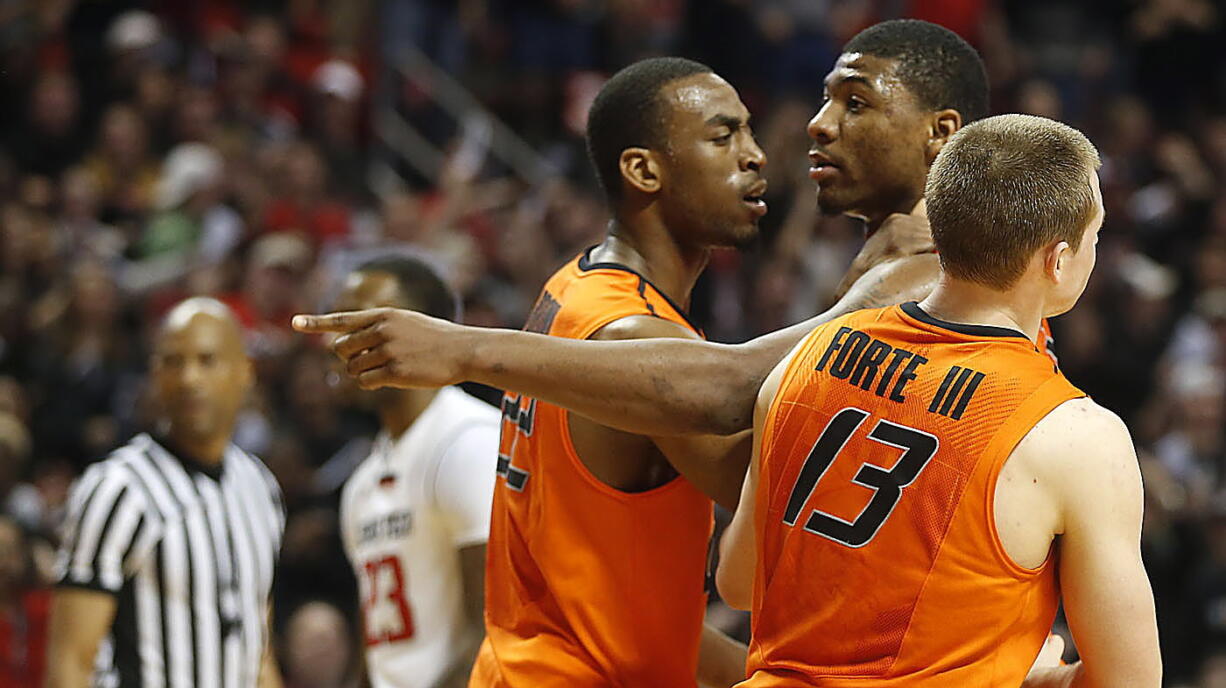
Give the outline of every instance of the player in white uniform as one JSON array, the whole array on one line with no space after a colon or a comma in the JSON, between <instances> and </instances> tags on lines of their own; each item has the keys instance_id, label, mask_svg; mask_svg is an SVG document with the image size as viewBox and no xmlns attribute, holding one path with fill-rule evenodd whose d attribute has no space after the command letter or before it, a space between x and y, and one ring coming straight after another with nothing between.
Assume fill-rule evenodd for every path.
<instances>
[{"instance_id":1,"label":"player in white uniform","mask_svg":"<svg viewBox=\"0 0 1226 688\"><path fill-rule=\"evenodd\" d=\"M499 411L452 386L439 390L386 390L364 393L380 417L382 429L369 456L357 469L343 489L340 512L343 543L358 579L368 674L373 688L448 688L465 685L483 632L483 595L485 552L498 450ZM349 275L336 307L343 310L386 306L407 308L450 319L455 317L455 299L433 270L414 258L391 257L368 262Z\"/></svg>"}]
</instances>

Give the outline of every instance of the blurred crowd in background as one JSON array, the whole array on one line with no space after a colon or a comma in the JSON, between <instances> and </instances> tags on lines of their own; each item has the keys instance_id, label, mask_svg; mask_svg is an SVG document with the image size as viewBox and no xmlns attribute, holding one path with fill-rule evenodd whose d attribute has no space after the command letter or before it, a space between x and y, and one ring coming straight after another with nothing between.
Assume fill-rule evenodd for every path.
<instances>
[{"instance_id":1,"label":"blurred crowd in background","mask_svg":"<svg viewBox=\"0 0 1226 688\"><path fill-rule=\"evenodd\" d=\"M638 58L671 53L705 61L741 91L768 157L769 207L758 246L745 253L717 252L696 291L691 312L713 340L741 341L824 310L862 236L854 221L818 216L807 171L805 123L821 104L822 80L847 38L879 19L910 15L953 28L980 50L989 68L995 112L1024 112L1058 118L1083 129L1103 152L1102 185L1107 208L1097 271L1078 309L1053 321L1057 352L1068 378L1127 420L1140 450L1147 489L1144 553L1157 597L1168 685L1226 687L1226 26L1226 9L1206 0L258 0L0 0L0 389L0 649L0 670L36 652L46 605L43 586L68 486L84 467L154 421L145 378L148 335L164 310L187 295L216 295L238 312L259 370L259 386L240 422L237 443L265 459L284 489L289 518L275 594L279 648L288 686L308 688L355 685L355 586L335 530L338 488L368 448L375 426L338 393L336 366L320 343L290 333L288 315L327 308L345 270L366 254L406 248L432 257L463 297L467 323L519 327L547 275L605 231L606 215L582 148L583 114L605 77ZM470 112L444 106L457 90L474 104Z\"/></svg>"}]
</instances>

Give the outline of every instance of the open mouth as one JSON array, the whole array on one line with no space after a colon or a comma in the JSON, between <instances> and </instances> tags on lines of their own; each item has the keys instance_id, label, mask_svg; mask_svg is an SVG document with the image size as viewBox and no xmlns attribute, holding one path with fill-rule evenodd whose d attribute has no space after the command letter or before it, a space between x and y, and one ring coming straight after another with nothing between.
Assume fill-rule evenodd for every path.
<instances>
[{"instance_id":1,"label":"open mouth","mask_svg":"<svg viewBox=\"0 0 1226 688\"><path fill-rule=\"evenodd\" d=\"M756 213L760 216L767 212L767 205L763 198L766 191L766 182L761 182L753 187L742 197L742 201L749 206Z\"/></svg>"},{"instance_id":2,"label":"open mouth","mask_svg":"<svg viewBox=\"0 0 1226 688\"><path fill-rule=\"evenodd\" d=\"M839 172L839 167L823 154L816 151L810 151L809 155L811 162L809 173L810 178L819 182L829 180Z\"/></svg>"}]
</instances>

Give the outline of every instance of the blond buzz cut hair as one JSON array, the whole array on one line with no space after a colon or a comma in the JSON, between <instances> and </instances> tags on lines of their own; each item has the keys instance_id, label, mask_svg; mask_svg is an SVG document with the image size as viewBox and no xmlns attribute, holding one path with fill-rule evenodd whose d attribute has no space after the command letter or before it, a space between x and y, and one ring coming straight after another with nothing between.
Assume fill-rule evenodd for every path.
<instances>
[{"instance_id":1,"label":"blond buzz cut hair","mask_svg":"<svg viewBox=\"0 0 1226 688\"><path fill-rule=\"evenodd\" d=\"M1097 208L1091 180L1100 165L1099 152L1083 133L1063 123L1037 116L1010 114L981 119L960 129L941 150L930 170L925 193L927 212L943 270L952 277L1002 290L1012 287L1022 275L1035 252L1057 241L1066 241L1075 252Z\"/></svg>"}]
</instances>

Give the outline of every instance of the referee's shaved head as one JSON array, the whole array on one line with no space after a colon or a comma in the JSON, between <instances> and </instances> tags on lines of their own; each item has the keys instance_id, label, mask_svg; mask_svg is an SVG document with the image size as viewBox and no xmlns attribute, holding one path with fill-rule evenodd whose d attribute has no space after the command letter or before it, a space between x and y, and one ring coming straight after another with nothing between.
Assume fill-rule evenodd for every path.
<instances>
[{"instance_id":1,"label":"referee's shaved head","mask_svg":"<svg viewBox=\"0 0 1226 688\"><path fill-rule=\"evenodd\" d=\"M172 308L162 320L158 334L159 341L170 333L187 329L198 317L211 321L225 333L226 344L236 346L239 351L243 351L242 329L233 311L217 299L205 297L192 297L181 302Z\"/></svg>"},{"instance_id":2,"label":"referee's shaved head","mask_svg":"<svg viewBox=\"0 0 1226 688\"><path fill-rule=\"evenodd\" d=\"M238 413L254 380L253 368L244 348L243 331L233 312L221 302L210 298L189 298L172 308L162 322L156 337L151 364L153 386L168 427L168 439L200 460L220 460L221 452L230 440Z\"/></svg>"}]
</instances>

